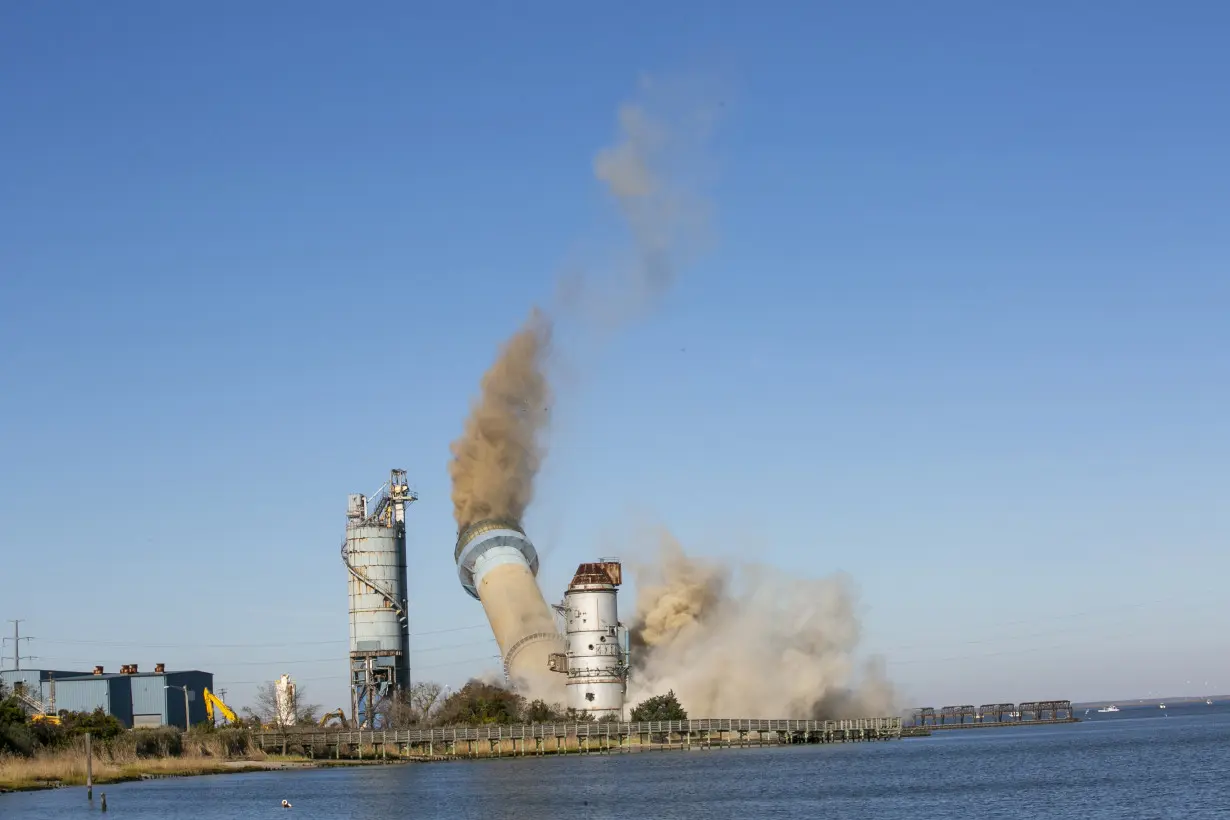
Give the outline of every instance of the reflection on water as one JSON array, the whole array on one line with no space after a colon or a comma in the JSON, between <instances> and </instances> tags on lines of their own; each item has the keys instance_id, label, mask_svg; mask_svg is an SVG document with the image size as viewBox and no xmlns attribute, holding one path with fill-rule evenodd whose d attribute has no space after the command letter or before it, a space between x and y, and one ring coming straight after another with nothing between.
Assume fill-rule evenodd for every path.
<instances>
[{"instance_id":1,"label":"reflection on water","mask_svg":"<svg viewBox=\"0 0 1230 820\"><path fill-rule=\"evenodd\" d=\"M639 817L678 820L723 817L815 818L819 816L885 818L1020 818L1182 817L1194 820L1223 816L1230 798L1230 708L1199 706L1144 712L1131 709L1074 725L950 731L928 738L891 742L766 749L647 753L606 757L536 758L216 776L106 786L110 818L128 820L247 819L282 813L281 799L289 799L298 818L409 817L424 820L531 816L536 820L565 820ZM90 815L83 789L0 796L0 819L40 820Z\"/></svg>"}]
</instances>

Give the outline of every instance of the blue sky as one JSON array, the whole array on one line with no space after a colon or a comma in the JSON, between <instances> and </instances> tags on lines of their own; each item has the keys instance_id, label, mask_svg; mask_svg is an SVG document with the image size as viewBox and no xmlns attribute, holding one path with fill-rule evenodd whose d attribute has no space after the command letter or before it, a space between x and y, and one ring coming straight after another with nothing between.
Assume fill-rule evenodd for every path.
<instances>
[{"instance_id":1,"label":"blue sky","mask_svg":"<svg viewBox=\"0 0 1230 820\"><path fill-rule=\"evenodd\" d=\"M560 330L576 376L560 386L550 457L527 525L545 557L540 578L554 600L581 559L638 550L627 534L647 522L666 524L696 553L751 557L803 574L849 573L859 588L865 651L882 653L907 705L1136 695L1230 688L1226 622L1230 368L1230 170L1223 4L1034 4L1015 10L970 3L755 4L747 7L629 2L584 12L573 4L366 4L360 12L325 3L227 3L194 9L168 4L11 6L0 29L0 151L0 546L0 618L21 618L45 667L164 663L208 669L241 705L259 682L287 671L327 708L345 703L346 581L338 557L347 493L375 491L391 467L405 467L422 497L409 515L416 670L454 685L487 667L495 651L480 608L455 581L447 453L494 351L565 269L613 233L610 209L590 171L594 153L615 139L615 112L642 74L705 76L725 104L712 152L715 243L653 316L597 349L574 327Z\"/></svg>"}]
</instances>

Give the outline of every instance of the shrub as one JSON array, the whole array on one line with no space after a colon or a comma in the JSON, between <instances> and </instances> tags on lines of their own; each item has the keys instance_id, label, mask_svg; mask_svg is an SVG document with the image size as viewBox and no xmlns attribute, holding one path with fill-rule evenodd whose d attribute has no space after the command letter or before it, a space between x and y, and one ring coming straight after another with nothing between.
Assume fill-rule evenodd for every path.
<instances>
[{"instance_id":1,"label":"shrub","mask_svg":"<svg viewBox=\"0 0 1230 820\"><path fill-rule=\"evenodd\" d=\"M631 722L662 721L680 721L688 719L687 713L678 700L674 692L670 690L667 694L655 696L647 699L633 709L631 713Z\"/></svg>"}]
</instances>

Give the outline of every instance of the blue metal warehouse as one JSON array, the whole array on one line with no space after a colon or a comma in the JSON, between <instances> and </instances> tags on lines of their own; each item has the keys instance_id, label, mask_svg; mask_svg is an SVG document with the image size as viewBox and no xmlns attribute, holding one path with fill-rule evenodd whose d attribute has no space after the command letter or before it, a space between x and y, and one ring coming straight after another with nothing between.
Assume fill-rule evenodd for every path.
<instances>
[{"instance_id":1,"label":"blue metal warehouse","mask_svg":"<svg viewBox=\"0 0 1230 820\"><path fill-rule=\"evenodd\" d=\"M0 679L9 689L22 688L29 696L37 692L47 712L91 712L100 708L131 728L150 728L168 725L183 728L185 724L185 696L190 725L208 720L203 691L213 687L213 674L195 670L167 672L161 663L150 673L140 673L135 665L121 667L120 673L105 673L102 667L96 667L93 673L40 670L10 670L0 672Z\"/></svg>"}]
</instances>

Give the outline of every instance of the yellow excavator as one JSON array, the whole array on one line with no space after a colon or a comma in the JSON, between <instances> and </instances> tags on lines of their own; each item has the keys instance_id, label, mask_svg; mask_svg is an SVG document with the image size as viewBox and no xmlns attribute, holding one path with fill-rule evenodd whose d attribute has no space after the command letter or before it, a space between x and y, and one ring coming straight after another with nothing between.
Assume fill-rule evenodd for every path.
<instances>
[{"instance_id":1,"label":"yellow excavator","mask_svg":"<svg viewBox=\"0 0 1230 820\"><path fill-rule=\"evenodd\" d=\"M43 702L27 693L24 683L16 684L13 691L13 696L30 710L30 719L32 723L40 723L44 722L57 725L62 722L54 707L55 700L54 687L54 681L52 681L51 688L50 705L44 706Z\"/></svg>"},{"instance_id":2,"label":"yellow excavator","mask_svg":"<svg viewBox=\"0 0 1230 820\"><path fill-rule=\"evenodd\" d=\"M346 722L346 717L343 709L339 708L324 715L319 722L319 726L324 727L330 720L335 718L340 721L341 725L345 726Z\"/></svg>"},{"instance_id":3,"label":"yellow excavator","mask_svg":"<svg viewBox=\"0 0 1230 820\"><path fill-rule=\"evenodd\" d=\"M233 725L238 722L238 718L235 712L226 704L206 687L203 691L206 710L210 723L213 723L215 718L214 713L215 707L228 722Z\"/></svg>"}]
</instances>

